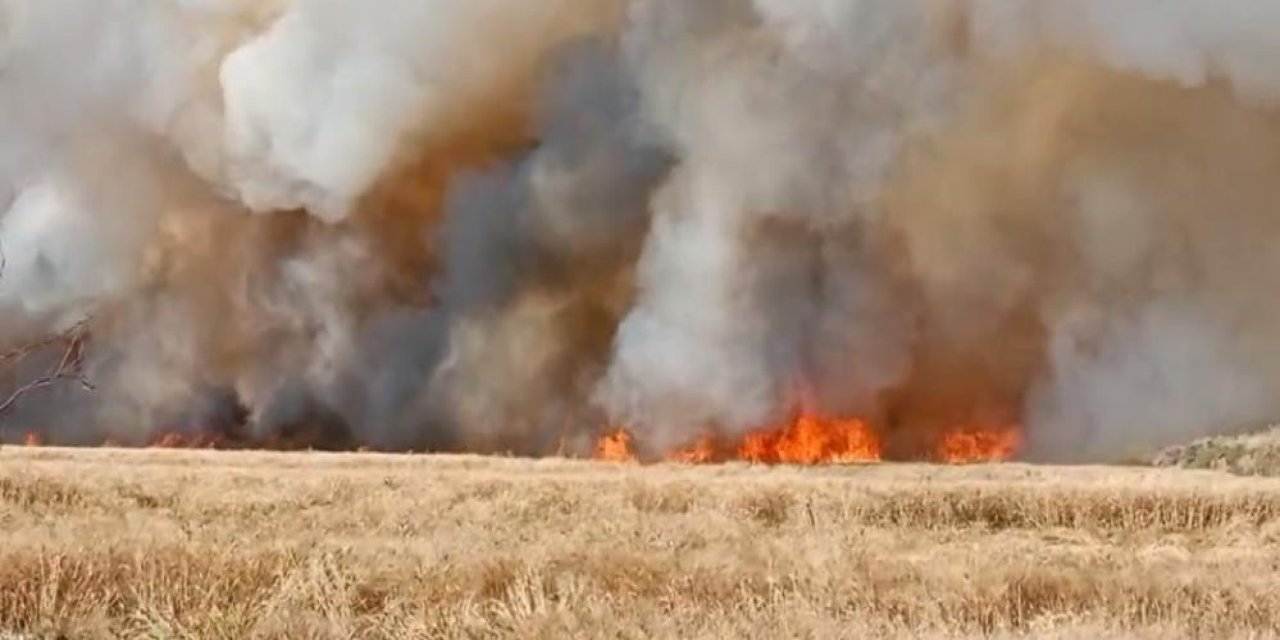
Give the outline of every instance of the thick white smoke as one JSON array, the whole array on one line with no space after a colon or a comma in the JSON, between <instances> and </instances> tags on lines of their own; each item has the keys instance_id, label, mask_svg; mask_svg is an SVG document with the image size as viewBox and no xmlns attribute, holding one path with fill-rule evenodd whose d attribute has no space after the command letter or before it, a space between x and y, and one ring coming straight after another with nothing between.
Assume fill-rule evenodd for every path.
<instances>
[{"instance_id":1,"label":"thick white smoke","mask_svg":"<svg viewBox=\"0 0 1280 640\"><path fill-rule=\"evenodd\" d=\"M343 219L414 136L432 137L433 128L447 126L496 82L511 74L511 55L527 55L543 42L591 25L593 14L603 11L572 0L529 1L475 0L468 2L383 0L356 2L341 0L301 0L293 4L265 33L232 52L221 64L220 77L226 112L225 143L228 156L228 179L240 199L252 210L305 209L329 221Z\"/></svg>"},{"instance_id":2,"label":"thick white smoke","mask_svg":"<svg viewBox=\"0 0 1280 640\"><path fill-rule=\"evenodd\" d=\"M708 429L737 433L771 423L803 401L875 422L895 455L915 456L927 434L958 425L1019 422L1027 431L1030 458L1092 459L1271 418L1280 412L1280 330L1275 329L1280 155L1280 6L1264 0L1033 3L1016 0L281 0L273 1L0 0L0 243L7 267L0 282L0 336L14 345L92 315L86 373L99 384L94 394L56 387L23 399L3 420L6 438L33 428L67 440L144 439L163 429L220 429L248 439L319 438L334 444L550 452L607 425L626 424L657 448L679 444ZM12 389L46 364L36 360L7 374Z\"/></svg>"}]
</instances>

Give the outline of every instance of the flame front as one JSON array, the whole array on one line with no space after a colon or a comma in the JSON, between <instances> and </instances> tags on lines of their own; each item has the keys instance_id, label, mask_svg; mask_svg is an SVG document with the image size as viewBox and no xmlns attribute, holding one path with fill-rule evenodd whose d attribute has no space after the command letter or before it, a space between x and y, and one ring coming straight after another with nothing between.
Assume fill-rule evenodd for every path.
<instances>
[{"instance_id":1,"label":"flame front","mask_svg":"<svg viewBox=\"0 0 1280 640\"><path fill-rule=\"evenodd\" d=\"M28 447L39 447L43 445L43 442L39 434L35 432L29 432L24 436L23 444Z\"/></svg>"},{"instance_id":2,"label":"flame front","mask_svg":"<svg viewBox=\"0 0 1280 640\"><path fill-rule=\"evenodd\" d=\"M784 426L756 431L743 436L740 442L734 443L713 435L702 436L690 446L672 451L664 456L665 461L686 464L714 464L738 460L760 464L786 464L809 465L873 462L882 460L884 448L880 434L865 420L832 418L818 413L807 412L799 414ZM949 464L1004 462L1015 458L1021 449L1022 437L1019 427L963 427L947 432L938 439L932 459ZM635 436L628 429L614 429L601 436L597 443L595 459L617 462L635 462L640 458L635 451Z\"/></svg>"},{"instance_id":3,"label":"flame front","mask_svg":"<svg viewBox=\"0 0 1280 640\"><path fill-rule=\"evenodd\" d=\"M867 422L855 419L834 419L815 413L801 413L784 426L749 433L738 443L728 443L713 436L704 436L691 445L665 455L666 461L688 464L711 464L737 460L766 464L820 464L877 461L881 459L881 441ZM626 428L609 431L598 440L595 457L600 460L619 462L635 461L634 436Z\"/></svg>"},{"instance_id":4,"label":"flame front","mask_svg":"<svg viewBox=\"0 0 1280 640\"><path fill-rule=\"evenodd\" d=\"M738 458L751 462L771 464L814 464L871 461L881 460L881 443L876 434L865 421L854 419L834 419L812 413L800 414L785 428L749 434L738 450Z\"/></svg>"}]
</instances>

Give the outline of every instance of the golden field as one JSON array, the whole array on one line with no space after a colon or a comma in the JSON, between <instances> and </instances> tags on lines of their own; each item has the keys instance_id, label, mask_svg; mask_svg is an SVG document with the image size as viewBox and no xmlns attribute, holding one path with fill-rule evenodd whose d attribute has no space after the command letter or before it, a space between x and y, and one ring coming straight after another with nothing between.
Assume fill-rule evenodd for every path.
<instances>
[{"instance_id":1,"label":"golden field","mask_svg":"<svg viewBox=\"0 0 1280 640\"><path fill-rule=\"evenodd\" d=\"M398 638L1049 637L1278 637L1280 626L1280 480L1238 477L1215 471L1111 467L869 465L831 468L635 466L585 462L464 457L40 449L0 448L0 637Z\"/></svg>"}]
</instances>

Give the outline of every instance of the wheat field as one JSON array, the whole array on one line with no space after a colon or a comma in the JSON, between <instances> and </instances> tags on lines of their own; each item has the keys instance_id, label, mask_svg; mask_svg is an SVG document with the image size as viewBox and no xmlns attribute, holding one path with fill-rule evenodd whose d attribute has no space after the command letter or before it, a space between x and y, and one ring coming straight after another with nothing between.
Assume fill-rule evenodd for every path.
<instances>
[{"instance_id":1,"label":"wheat field","mask_svg":"<svg viewBox=\"0 0 1280 640\"><path fill-rule=\"evenodd\" d=\"M1174 468L877 465L824 468L638 466L472 457L37 449L6 447L0 451L0 637L377 638L1071 637L1277 637L1280 626L1280 481Z\"/></svg>"}]
</instances>

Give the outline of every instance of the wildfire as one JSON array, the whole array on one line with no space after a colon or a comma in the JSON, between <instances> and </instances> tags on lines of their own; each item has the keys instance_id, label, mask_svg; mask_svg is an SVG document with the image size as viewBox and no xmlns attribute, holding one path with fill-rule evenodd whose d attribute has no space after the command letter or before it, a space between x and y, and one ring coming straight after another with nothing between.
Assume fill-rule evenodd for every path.
<instances>
[{"instance_id":1,"label":"wildfire","mask_svg":"<svg viewBox=\"0 0 1280 640\"><path fill-rule=\"evenodd\" d=\"M990 428L967 428L953 431L945 435L938 446L938 456L941 461L954 464L967 464L989 462L1000 462L1009 460L1016 456L1022 444L1020 431L1015 428L994 429Z\"/></svg>"},{"instance_id":2,"label":"wildfire","mask_svg":"<svg viewBox=\"0 0 1280 640\"><path fill-rule=\"evenodd\" d=\"M747 435L738 443L727 443L712 436L704 436L689 447L677 450L665 456L667 461L688 464L710 464L736 460L767 464L819 464L876 461L881 459L881 442L867 422L853 419L834 419L814 413L801 413L782 427L760 430ZM597 443L596 459L608 461L635 461L634 436L624 428L604 434Z\"/></svg>"},{"instance_id":3,"label":"wildfire","mask_svg":"<svg viewBox=\"0 0 1280 640\"><path fill-rule=\"evenodd\" d=\"M708 464L717 462L722 456L716 440L713 436L704 436L693 445L685 449L679 450L667 456L667 461L688 464Z\"/></svg>"},{"instance_id":4,"label":"wildfire","mask_svg":"<svg viewBox=\"0 0 1280 640\"><path fill-rule=\"evenodd\" d=\"M371 447L357 443L325 448L326 442L308 431L288 436L274 435L254 437L224 430L197 428L185 428L160 431L146 435L123 435L117 431L106 431L101 441L92 445L105 448L136 448L143 449L240 451L247 450L287 452L292 451L324 450L339 451L372 451ZM42 447L50 445L39 431L28 432L17 442L28 447ZM87 446L71 442L66 446Z\"/></svg>"},{"instance_id":5,"label":"wildfire","mask_svg":"<svg viewBox=\"0 0 1280 640\"><path fill-rule=\"evenodd\" d=\"M814 411L800 411L782 426L751 432L736 440L713 434L704 435L688 446L672 450L661 457L669 462L698 465L740 461L768 465L781 464L814 465L881 461L885 448L881 433L865 420L849 418L833 418ZM1023 446L1022 431L1016 427L964 427L945 432L919 454L920 458L951 464L968 464L1002 462L1014 459ZM255 447L270 450L297 450L299 443L271 440L248 444L204 432L184 433L168 431L153 438L144 446L157 449L234 449ZM608 431L598 439L594 457L599 460L620 463L640 462L635 435L624 427ZM38 432L28 432L21 442L28 447L41 447L46 443ZM109 436L103 446L116 446L117 439Z\"/></svg>"},{"instance_id":6,"label":"wildfire","mask_svg":"<svg viewBox=\"0 0 1280 640\"><path fill-rule=\"evenodd\" d=\"M153 438L148 444L148 448L159 449L218 449L229 448L231 443L223 437L199 431L189 434L185 434L175 431L168 431Z\"/></svg>"},{"instance_id":7,"label":"wildfire","mask_svg":"<svg viewBox=\"0 0 1280 640\"><path fill-rule=\"evenodd\" d=\"M613 462L626 462L635 461L636 457L632 449L633 438L630 432L624 429L621 429L608 433L601 437L597 444L596 453L596 459Z\"/></svg>"},{"instance_id":8,"label":"wildfire","mask_svg":"<svg viewBox=\"0 0 1280 640\"><path fill-rule=\"evenodd\" d=\"M714 464L738 460L760 464L785 464L814 465L881 461L884 448L881 437L867 421L856 419L838 419L811 412L799 414L784 426L749 433L736 443L714 436L704 436L688 447L672 451L665 456L665 461L686 464ZM1020 429L1014 428L987 428L965 427L948 432L938 440L932 459L951 464L965 464L1009 461L1017 455L1022 445ZM627 429L616 429L605 434L597 442L595 459L616 462L636 462L635 436Z\"/></svg>"},{"instance_id":9,"label":"wildfire","mask_svg":"<svg viewBox=\"0 0 1280 640\"><path fill-rule=\"evenodd\" d=\"M835 419L812 413L798 415L788 426L779 430L765 431L749 434L738 451L738 457L747 461L770 464L814 464L871 461L880 461L882 448L879 438L865 421L853 419Z\"/></svg>"}]
</instances>

